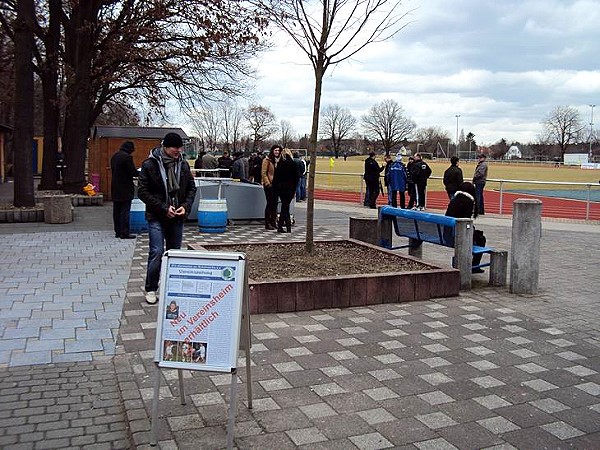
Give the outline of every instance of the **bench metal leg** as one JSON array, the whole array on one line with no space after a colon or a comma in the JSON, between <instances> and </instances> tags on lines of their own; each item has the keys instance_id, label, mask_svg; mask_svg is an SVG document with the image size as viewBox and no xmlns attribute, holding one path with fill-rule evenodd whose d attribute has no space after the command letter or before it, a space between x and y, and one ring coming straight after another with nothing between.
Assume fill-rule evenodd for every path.
<instances>
[{"instance_id":1,"label":"bench metal leg","mask_svg":"<svg viewBox=\"0 0 600 450\"><path fill-rule=\"evenodd\" d=\"M422 243L423 241L410 238L409 239L409 250L408 252L410 256L416 257L422 259L423 248Z\"/></svg>"},{"instance_id":2,"label":"bench metal leg","mask_svg":"<svg viewBox=\"0 0 600 450\"><path fill-rule=\"evenodd\" d=\"M489 285L501 287L502 286L506 286L507 276L507 271L508 251L504 250L493 250L490 255L490 268Z\"/></svg>"}]
</instances>

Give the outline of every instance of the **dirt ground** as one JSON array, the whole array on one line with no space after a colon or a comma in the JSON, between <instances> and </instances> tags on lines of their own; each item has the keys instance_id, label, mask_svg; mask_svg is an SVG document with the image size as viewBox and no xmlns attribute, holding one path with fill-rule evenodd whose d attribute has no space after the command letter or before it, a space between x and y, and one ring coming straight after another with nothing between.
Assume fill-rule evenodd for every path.
<instances>
[{"instance_id":1,"label":"dirt ground","mask_svg":"<svg viewBox=\"0 0 600 450\"><path fill-rule=\"evenodd\" d=\"M256 281L276 280L284 278L299 278L328 277L358 274L411 271L422 270L431 270L430 266L396 255L347 241L336 242L316 242L314 255L310 256L305 253L305 243L279 243L215 246L206 246L210 250L223 250L244 252L247 256L247 265L250 278Z\"/></svg>"}]
</instances>

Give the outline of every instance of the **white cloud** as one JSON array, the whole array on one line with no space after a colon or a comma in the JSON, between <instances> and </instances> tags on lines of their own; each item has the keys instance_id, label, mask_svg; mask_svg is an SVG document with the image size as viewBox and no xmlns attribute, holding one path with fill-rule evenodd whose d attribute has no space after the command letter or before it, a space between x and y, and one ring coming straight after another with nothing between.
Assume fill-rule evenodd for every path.
<instances>
[{"instance_id":1,"label":"white cloud","mask_svg":"<svg viewBox=\"0 0 600 450\"><path fill-rule=\"evenodd\" d=\"M502 138L524 142L533 141L540 131L542 118L557 105L568 105L578 108L583 118L589 117L589 104L600 104L600 66L597 61L600 53L600 0L452 0L405 0L406 11L415 8L408 18L411 23L392 40L368 47L351 60L332 67L325 75L321 105L336 104L349 108L358 119L373 105L387 99L395 99L419 127L440 126L454 138L456 131L456 114L460 114L459 127L466 132L474 132L478 143L493 143ZM253 102L269 107L280 120L289 120L299 135L309 132L312 118L314 77L308 58L279 31L275 36L276 48L254 61L261 77L257 81Z\"/></svg>"}]
</instances>

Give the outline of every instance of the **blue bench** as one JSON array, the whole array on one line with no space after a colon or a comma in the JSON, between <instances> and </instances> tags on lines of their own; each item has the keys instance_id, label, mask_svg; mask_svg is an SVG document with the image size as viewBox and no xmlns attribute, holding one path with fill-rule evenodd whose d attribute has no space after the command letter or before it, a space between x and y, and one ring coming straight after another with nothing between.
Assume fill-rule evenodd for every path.
<instances>
[{"instance_id":1,"label":"blue bench","mask_svg":"<svg viewBox=\"0 0 600 450\"><path fill-rule=\"evenodd\" d=\"M490 247L476 246L470 242L460 243L471 248L470 262L462 264L457 263L457 240L459 236L457 232L457 223L462 222L466 228L472 227L472 221L468 219L458 219L444 215L404 209L388 206L384 206L379 209L378 230L378 244L388 249L408 248L411 255L421 257L422 242L426 242L455 249L455 254L452 265L456 267L462 266L469 267L469 275L472 269L495 266L490 268L490 284L501 286L505 285L506 279L506 268L507 252ZM408 245L392 246L391 231L392 226L396 235L408 238ZM478 254L490 254L489 262L472 265L472 256Z\"/></svg>"}]
</instances>

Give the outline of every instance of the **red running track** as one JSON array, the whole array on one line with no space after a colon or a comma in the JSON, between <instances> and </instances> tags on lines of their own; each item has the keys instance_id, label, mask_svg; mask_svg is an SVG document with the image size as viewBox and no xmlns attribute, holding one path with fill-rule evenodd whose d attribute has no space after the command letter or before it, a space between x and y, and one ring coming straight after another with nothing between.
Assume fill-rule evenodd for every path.
<instances>
[{"instance_id":1,"label":"red running track","mask_svg":"<svg viewBox=\"0 0 600 450\"><path fill-rule=\"evenodd\" d=\"M511 215L513 201L520 198L539 199L542 203L542 216L550 218L561 218L586 220L586 202L581 200L568 199L527 194L509 193L503 193L502 214ZM359 193L354 192L323 190L315 190L315 199L347 202L362 205ZM447 193L439 191L427 192L427 208L445 211L448 201ZM492 190L485 190L484 195L486 213L500 214L500 192ZM600 220L600 202L590 202L589 220ZM387 202L385 197L379 196L377 205L385 205Z\"/></svg>"}]
</instances>

